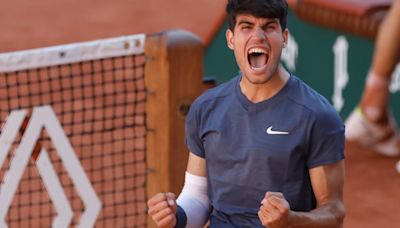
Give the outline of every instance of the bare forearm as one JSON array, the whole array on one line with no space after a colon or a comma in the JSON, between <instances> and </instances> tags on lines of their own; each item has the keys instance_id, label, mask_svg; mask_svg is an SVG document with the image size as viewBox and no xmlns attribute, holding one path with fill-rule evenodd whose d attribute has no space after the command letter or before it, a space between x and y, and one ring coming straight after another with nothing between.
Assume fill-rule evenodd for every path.
<instances>
[{"instance_id":1,"label":"bare forearm","mask_svg":"<svg viewBox=\"0 0 400 228\"><path fill-rule=\"evenodd\" d=\"M290 223L289 227L292 228L304 228L302 227L311 228L337 228L342 227L345 213L344 207L342 203L332 203L330 204L323 205L309 212L298 212L292 211L290 217Z\"/></svg>"},{"instance_id":2,"label":"bare forearm","mask_svg":"<svg viewBox=\"0 0 400 228\"><path fill-rule=\"evenodd\" d=\"M400 21L400 0L396 0L392 2L392 6L387 16L382 23L377 37L374 57L373 60L372 67L375 73L382 76L390 77L391 74L399 60L400 54L400 28L398 24Z\"/></svg>"}]
</instances>

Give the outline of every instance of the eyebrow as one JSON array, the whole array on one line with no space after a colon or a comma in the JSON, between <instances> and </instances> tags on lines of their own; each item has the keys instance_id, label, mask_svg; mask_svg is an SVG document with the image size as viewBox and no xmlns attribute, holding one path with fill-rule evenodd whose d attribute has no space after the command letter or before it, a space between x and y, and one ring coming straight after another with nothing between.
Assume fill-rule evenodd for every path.
<instances>
[{"instance_id":1,"label":"eyebrow","mask_svg":"<svg viewBox=\"0 0 400 228\"><path fill-rule=\"evenodd\" d=\"M238 23L238 25L246 24L247 25L254 25L254 23L249 21L245 19L241 19Z\"/></svg>"},{"instance_id":2,"label":"eyebrow","mask_svg":"<svg viewBox=\"0 0 400 228\"><path fill-rule=\"evenodd\" d=\"M272 18L274 19L266 19L266 21L262 26L262 27L267 26L271 24L279 24L279 20L276 18ZM246 19L241 19L238 21L238 25L242 25L243 24L248 25L252 25L256 24Z\"/></svg>"},{"instance_id":3,"label":"eyebrow","mask_svg":"<svg viewBox=\"0 0 400 228\"><path fill-rule=\"evenodd\" d=\"M271 19L267 19L267 22L266 20L265 25L274 23L278 24L279 23L279 19L275 18Z\"/></svg>"}]
</instances>

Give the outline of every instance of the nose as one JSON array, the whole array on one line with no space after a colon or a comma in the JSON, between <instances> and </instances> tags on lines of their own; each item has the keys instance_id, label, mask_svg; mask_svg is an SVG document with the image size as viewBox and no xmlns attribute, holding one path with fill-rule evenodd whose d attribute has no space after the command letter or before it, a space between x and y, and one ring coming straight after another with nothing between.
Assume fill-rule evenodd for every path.
<instances>
[{"instance_id":1,"label":"nose","mask_svg":"<svg viewBox=\"0 0 400 228\"><path fill-rule=\"evenodd\" d=\"M266 39L267 37L265 31L261 28L260 27L256 27L255 32L254 30L254 35L257 39L262 40Z\"/></svg>"}]
</instances>

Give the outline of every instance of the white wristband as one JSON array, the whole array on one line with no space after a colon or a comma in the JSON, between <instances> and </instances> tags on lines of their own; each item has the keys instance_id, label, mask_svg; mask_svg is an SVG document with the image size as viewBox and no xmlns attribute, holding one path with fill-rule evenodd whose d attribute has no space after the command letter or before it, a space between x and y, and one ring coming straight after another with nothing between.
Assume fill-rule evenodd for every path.
<instances>
[{"instance_id":1,"label":"white wristband","mask_svg":"<svg viewBox=\"0 0 400 228\"><path fill-rule=\"evenodd\" d=\"M207 181L207 177L197 176L192 174L186 171L185 176L185 181L184 186L177 200L177 204L184 210L187 218L187 223L186 227L193 228L203 227L206 222L207 222L211 208L210 202L208 196Z\"/></svg>"}]
</instances>

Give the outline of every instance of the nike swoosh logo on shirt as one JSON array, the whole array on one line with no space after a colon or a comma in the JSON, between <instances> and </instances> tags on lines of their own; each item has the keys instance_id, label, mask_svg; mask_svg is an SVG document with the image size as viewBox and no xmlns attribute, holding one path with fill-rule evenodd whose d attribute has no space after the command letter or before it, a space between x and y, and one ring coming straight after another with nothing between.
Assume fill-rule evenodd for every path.
<instances>
[{"instance_id":1,"label":"nike swoosh logo on shirt","mask_svg":"<svg viewBox=\"0 0 400 228\"><path fill-rule=\"evenodd\" d=\"M271 127L267 128L266 133L272 135L286 135L290 133L288 132L280 131L276 131L272 129L273 127L274 126L269 126Z\"/></svg>"}]
</instances>

